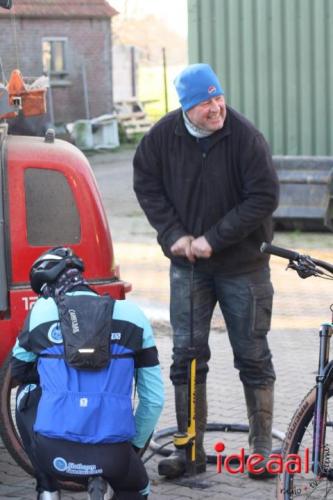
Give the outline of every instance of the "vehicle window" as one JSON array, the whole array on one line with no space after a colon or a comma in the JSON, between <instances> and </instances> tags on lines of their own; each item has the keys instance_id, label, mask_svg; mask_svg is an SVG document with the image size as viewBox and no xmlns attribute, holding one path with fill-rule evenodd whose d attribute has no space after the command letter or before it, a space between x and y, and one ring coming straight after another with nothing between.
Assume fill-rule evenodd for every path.
<instances>
[{"instance_id":1,"label":"vehicle window","mask_svg":"<svg viewBox=\"0 0 333 500\"><path fill-rule=\"evenodd\" d=\"M68 244L75 244L80 241L81 233L79 213L71 190L67 180L63 174L55 170L32 168L28 168L25 172L25 183L26 205L27 229L28 240L31 245L38 246L52 246Z\"/></svg>"}]
</instances>

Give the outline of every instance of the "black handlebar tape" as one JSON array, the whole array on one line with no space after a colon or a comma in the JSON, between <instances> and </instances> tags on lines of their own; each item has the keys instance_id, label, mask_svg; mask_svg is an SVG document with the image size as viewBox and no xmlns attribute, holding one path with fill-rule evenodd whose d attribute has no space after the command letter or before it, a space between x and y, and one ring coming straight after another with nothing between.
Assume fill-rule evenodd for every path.
<instances>
[{"instance_id":1,"label":"black handlebar tape","mask_svg":"<svg viewBox=\"0 0 333 500\"><path fill-rule=\"evenodd\" d=\"M264 242L262 244L260 249L262 253L266 253L274 255L290 260L299 260L300 256L298 253L290 250L272 245L268 243Z\"/></svg>"},{"instance_id":2,"label":"black handlebar tape","mask_svg":"<svg viewBox=\"0 0 333 500\"><path fill-rule=\"evenodd\" d=\"M312 258L313 263L316 265L321 267L326 270L332 274L333 274L333 265L327 262L320 260Z\"/></svg>"}]
</instances>

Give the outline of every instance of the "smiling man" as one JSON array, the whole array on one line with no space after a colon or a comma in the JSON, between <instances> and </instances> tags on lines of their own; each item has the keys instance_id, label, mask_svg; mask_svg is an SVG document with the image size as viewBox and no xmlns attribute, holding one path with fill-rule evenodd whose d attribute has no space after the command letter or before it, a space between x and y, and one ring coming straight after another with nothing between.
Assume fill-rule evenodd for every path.
<instances>
[{"instance_id":1,"label":"smiling man","mask_svg":"<svg viewBox=\"0 0 333 500\"><path fill-rule=\"evenodd\" d=\"M206 379L210 355L209 342L210 321L217 301L224 317L234 356L234 363L244 387L250 425L249 440L251 451L268 457L271 451L271 435L273 408L273 389L275 374L267 339L272 310L273 289L270 280L269 257L260 252L261 242L272 240L272 224L271 215L278 203L278 179L272 165L271 153L263 135L243 116L227 105L220 82L211 67L206 64L193 64L184 69L175 80L181 108L166 115L147 133L138 146L134 160L134 188L140 204L152 226L156 229L158 240L166 256L171 260L170 277L171 293L170 314L174 337L173 361L170 376L175 388L175 399L178 430L184 433L187 429L187 365L190 342L190 326L191 294L193 298L193 328L197 362L196 410L197 447L196 472L203 472L207 466L203 442L207 413L206 394ZM176 450L173 454L159 463L159 474L172 478L181 475L185 472L185 450ZM263 473L252 475L253 479L271 476L263 466Z\"/></svg>"}]
</instances>

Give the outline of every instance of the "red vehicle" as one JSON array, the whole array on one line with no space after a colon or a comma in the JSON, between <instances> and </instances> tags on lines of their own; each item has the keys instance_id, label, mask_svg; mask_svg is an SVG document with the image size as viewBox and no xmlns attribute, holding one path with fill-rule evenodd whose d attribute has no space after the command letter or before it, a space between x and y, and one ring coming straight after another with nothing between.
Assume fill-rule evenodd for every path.
<instances>
[{"instance_id":1,"label":"red vehicle","mask_svg":"<svg viewBox=\"0 0 333 500\"><path fill-rule=\"evenodd\" d=\"M1 119L15 117L20 112L25 117L42 115L46 110L46 89L33 89L26 86L19 70L14 70L6 86L0 82L0 336L0 432L4 443L15 460L29 473L33 475L31 464L23 449L12 412L13 391L9 363L10 353L27 313L37 298L29 285L29 270L35 259L48 248L58 246L69 246L84 260L86 267L85 278L98 293L108 293L116 299L123 299L132 286L119 279L118 269L115 265L111 237L101 199L93 173L85 156L71 144L55 139L53 131L49 130L44 137L8 136L7 125ZM11 9L12 0L0 0L0 7ZM77 484L63 482L62 488L81 489Z\"/></svg>"},{"instance_id":2,"label":"red vehicle","mask_svg":"<svg viewBox=\"0 0 333 500\"><path fill-rule=\"evenodd\" d=\"M66 142L55 139L50 132L45 139L39 137L7 136L5 125L0 125L0 268L0 363L2 363L12 347L28 310L37 298L29 287L29 271L32 263L41 253L51 247L65 245L72 247L75 252L83 258L87 270L85 275L91 286L101 293L107 292L115 298L122 299L130 289L129 285L119 280L114 258L110 233L98 189L90 166L85 156L74 146Z\"/></svg>"},{"instance_id":3,"label":"red vehicle","mask_svg":"<svg viewBox=\"0 0 333 500\"><path fill-rule=\"evenodd\" d=\"M0 428L3 440L15 460L28 472L32 472L30 463L22 448L12 415L11 406L11 397L12 393L9 363L4 361L9 356L27 313L37 298L29 284L29 272L32 262L44 251L53 246L70 246L84 261L86 265L85 276L91 286L100 293L108 293L116 299L123 299L132 286L119 279L118 269L115 263L110 232L98 189L92 170L85 156L71 144L54 138L54 131L49 131L44 138L39 137L11 136L7 134L7 124L0 124L0 336L0 363L2 367L0 375ZM64 483L63 487L76 487L72 484Z\"/></svg>"}]
</instances>

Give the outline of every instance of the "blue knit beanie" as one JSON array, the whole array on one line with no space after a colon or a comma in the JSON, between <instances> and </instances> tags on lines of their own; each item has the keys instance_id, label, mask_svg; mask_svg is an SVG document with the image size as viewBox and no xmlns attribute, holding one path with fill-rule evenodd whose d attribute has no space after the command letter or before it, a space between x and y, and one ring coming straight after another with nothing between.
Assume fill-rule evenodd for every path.
<instances>
[{"instance_id":1,"label":"blue knit beanie","mask_svg":"<svg viewBox=\"0 0 333 500\"><path fill-rule=\"evenodd\" d=\"M186 111L198 104L211 98L225 93L223 90L217 76L208 64L199 63L190 65L179 74L174 81L174 84L178 94L179 100L184 111Z\"/></svg>"}]
</instances>

